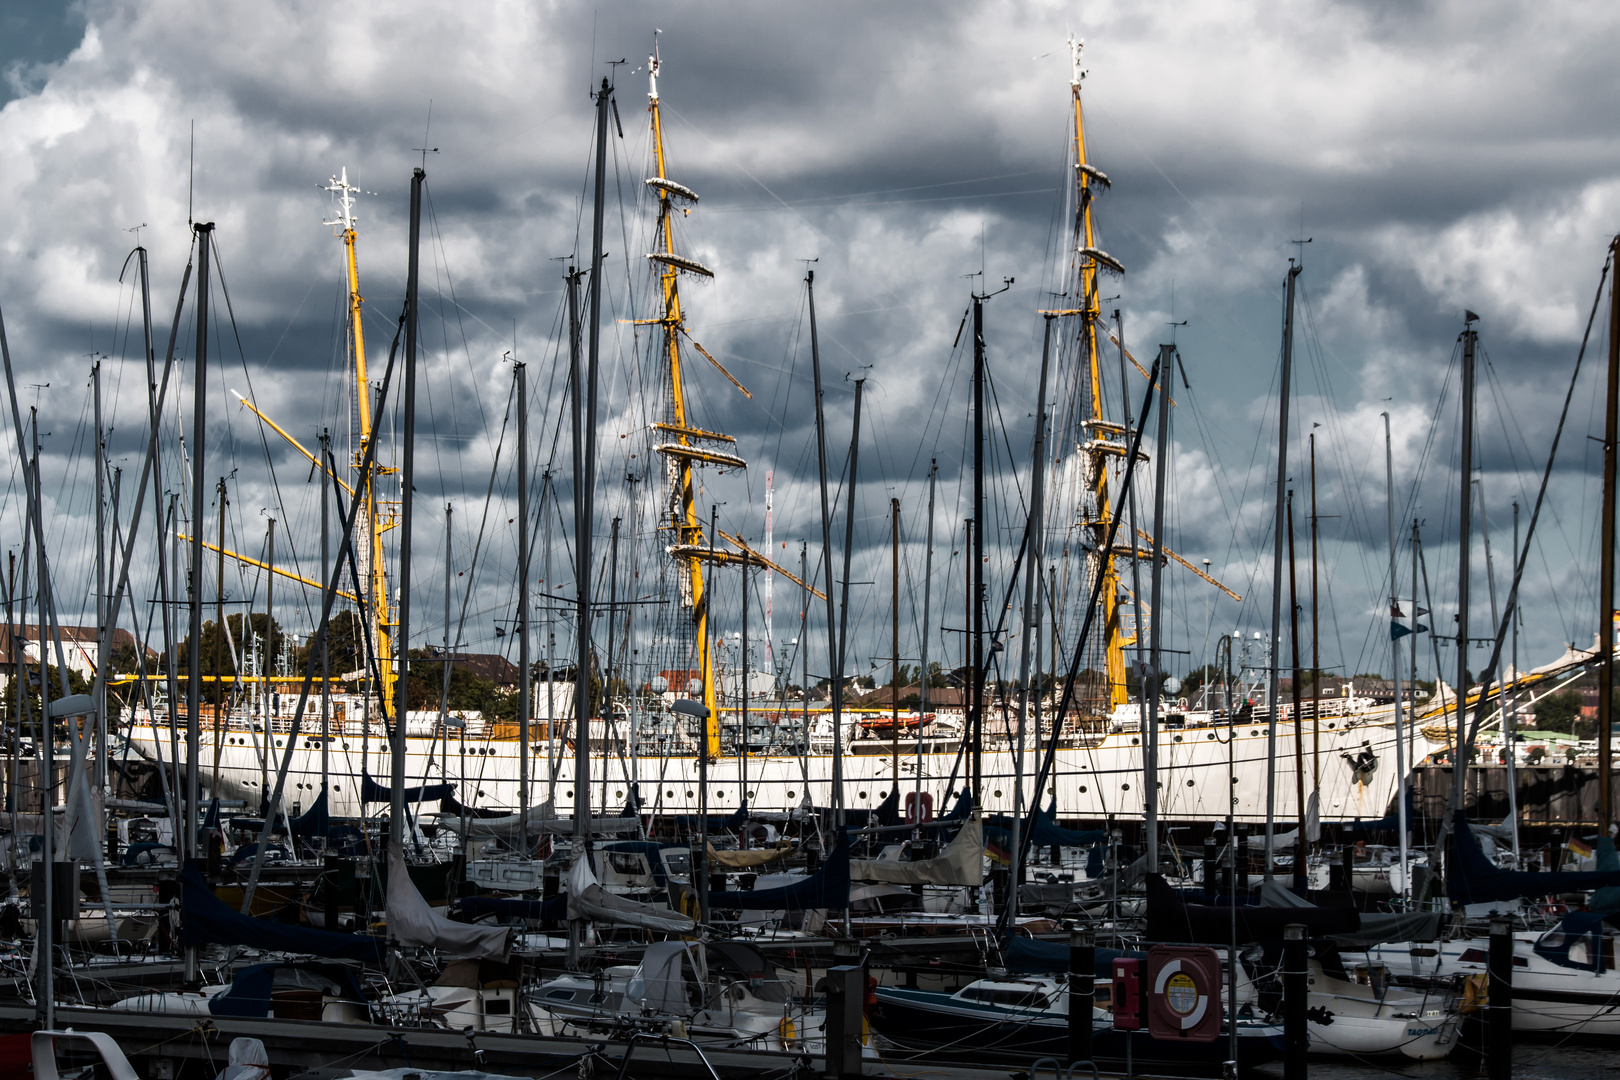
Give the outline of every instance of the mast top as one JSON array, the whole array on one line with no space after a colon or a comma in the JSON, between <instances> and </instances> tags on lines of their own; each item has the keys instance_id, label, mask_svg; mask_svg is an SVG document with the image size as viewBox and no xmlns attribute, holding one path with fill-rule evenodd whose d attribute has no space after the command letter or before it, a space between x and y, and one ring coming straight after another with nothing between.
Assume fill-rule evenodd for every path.
<instances>
[{"instance_id":1,"label":"mast top","mask_svg":"<svg viewBox=\"0 0 1620 1080\"><path fill-rule=\"evenodd\" d=\"M354 195L362 191L347 181L346 167L342 167L339 176L331 178L331 182L323 189L338 194L338 216L332 219L323 221L324 225L341 226L343 232L352 232L357 219L352 212L355 201Z\"/></svg>"},{"instance_id":2,"label":"mast top","mask_svg":"<svg viewBox=\"0 0 1620 1080\"><path fill-rule=\"evenodd\" d=\"M1084 45L1083 39L1077 38L1071 35L1068 40L1068 44L1071 54L1071 87L1077 90L1086 73L1080 68L1081 56Z\"/></svg>"},{"instance_id":3,"label":"mast top","mask_svg":"<svg viewBox=\"0 0 1620 1080\"><path fill-rule=\"evenodd\" d=\"M648 58L649 88L648 95L650 103L657 103L658 96L657 80L661 63L657 43L657 38L661 31L655 28L653 49Z\"/></svg>"}]
</instances>

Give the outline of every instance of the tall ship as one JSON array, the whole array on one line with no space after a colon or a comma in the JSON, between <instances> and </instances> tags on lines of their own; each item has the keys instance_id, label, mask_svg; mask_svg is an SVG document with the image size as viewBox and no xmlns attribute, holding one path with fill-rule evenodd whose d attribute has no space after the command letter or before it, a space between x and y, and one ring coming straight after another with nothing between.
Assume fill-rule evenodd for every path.
<instances>
[{"instance_id":1,"label":"tall ship","mask_svg":"<svg viewBox=\"0 0 1620 1080\"><path fill-rule=\"evenodd\" d=\"M1087 154L1080 43L1071 41L1070 237L1065 249L1068 306L1043 312L1077 390L1078 414L1057 436L1081 464L1061 481L1074 487L1060 525L1083 537L1085 590L1099 600L1086 663L1097 673L1058 715L1061 692L1047 683L1034 693L1022 743L1003 720L1008 710L992 692L949 694L936 703L864 711L759 691L744 671L730 688L717 666L708 604L717 567L767 570L818 596L802 568L799 577L706 516L698 470L747 468L733 437L693 422L691 348L740 390L742 386L687 331L681 281L714 274L681 248L680 222L696 209L699 195L668 174L656 47L648 62L651 172L643 182L656 213L648 262L656 308L637 322L652 337L664 383L651 447L661 465L656 516L681 614L666 629L691 664L629 678L625 694L601 694L589 707L590 807L644 814L737 813L789 815L841 806L858 812L890 808L917 821L945 812L970 791L975 809L999 814L1029 809L1036 798L1034 760L1052 750L1050 782L1040 796L1063 820L1101 823L1145 814L1147 711L1130 678L1149 619L1128 567L1149 561L1146 530L1114 521L1133 430L1128 403L1104 401L1106 341L1116 346L1122 381L1127 360L1147 377L1102 315L1102 281L1124 269L1097 245L1096 203L1111 181ZM385 534L397 526L399 493L384 454L363 441L373 426L353 187L344 171L331 181L348 294L346 343L352 426L346 453L307 450L249 400L243 403L358 502L351 592L363 671L332 673L334 687L292 733L299 678L266 655L245 690L204 703L198 775L212 795L262 808L285 757L287 813L297 814L324 796L330 814L364 819L388 802L388 718L404 712L407 794L423 814L538 807L568 818L577 802L574 686L549 663L531 678L529 727L459 710L408 710L396 685L397 649ZM1457 728L1455 695L1442 685L1432 698L1346 684L1339 696L1295 703L1273 699L1274 651L1258 633L1224 640L1225 670L1185 698L1168 685L1158 701L1157 817L1164 822L1301 820L1303 791L1322 822L1383 820L1397 800L1401 762L1418 763L1449 752ZM168 770L182 745L160 688L122 714L122 728L138 755ZM1516 692L1544 693L1582 670L1595 654L1574 649L1550 665L1513 678ZM1191 563L1166 553L1213 588L1226 588ZM988 674L981 666L968 677L983 687ZM675 709L684 698L702 709Z\"/></svg>"}]
</instances>

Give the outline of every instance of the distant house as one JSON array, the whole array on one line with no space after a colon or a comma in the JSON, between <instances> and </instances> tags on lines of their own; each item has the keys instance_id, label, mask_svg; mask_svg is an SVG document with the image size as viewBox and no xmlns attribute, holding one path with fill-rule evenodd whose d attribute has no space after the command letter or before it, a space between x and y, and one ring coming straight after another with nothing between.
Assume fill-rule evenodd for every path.
<instances>
[{"instance_id":1,"label":"distant house","mask_svg":"<svg viewBox=\"0 0 1620 1080\"><path fill-rule=\"evenodd\" d=\"M15 627L0 623L0 684L8 686L15 672L18 651L22 653L25 662L32 665L40 662L42 648L46 655L45 663L55 666L58 662L55 644L49 641L42 642L39 627L26 625ZM68 668L87 680L93 679L98 663L98 632L95 627L77 626L62 626L61 631L62 652ZM137 645L133 633L124 629L114 629L111 641L113 652ZM148 647L144 654L151 660L159 655Z\"/></svg>"}]
</instances>

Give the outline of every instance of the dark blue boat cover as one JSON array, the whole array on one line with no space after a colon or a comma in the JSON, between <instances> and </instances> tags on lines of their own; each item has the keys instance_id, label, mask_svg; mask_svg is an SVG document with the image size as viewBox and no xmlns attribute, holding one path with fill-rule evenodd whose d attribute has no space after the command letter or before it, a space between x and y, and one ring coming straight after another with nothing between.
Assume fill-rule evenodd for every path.
<instances>
[{"instance_id":1,"label":"dark blue boat cover","mask_svg":"<svg viewBox=\"0 0 1620 1080\"><path fill-rule=\"evenodd\" d=\"M823 866L800 881L779 888L751 891L723 891L709 893L710 909L735 910L796 910L827 909L842 910L848 907L850 884L850 844L847 830L841 830L837 841Z\"/></svg>"},{"instance_id":2,"label":"dark blue boat cover","mask_svg":"<svg viewBox=\"0 0 1620 1080\"><path fill-rule=\"evenodd\" d=\"M404 800L409 803L441 800L448 796L454 796L456 785L449 783L443 783L404 788ZM361 794L363 803L391 802L392 790L374 781L364 770L362 774Z\"/></svg>"},{"instance_id":3,"label":"dark blue boat cover","mask_svg":"<svg viewBox=\"0 0 1620 1080\"><path fill-rule=\"evenodd\" d=\"M1286 925L1303 924L1312 938L1356 934L1362 929L1359 913L1352 908L1278 907L1255 906L1223 907L1187 903L1159 874L1148 874L1147 879L1147 941L1219 945L1232 943L1235 917L1237 944L1281 940Z\"/></svg>"},{"instance_id":4,"label":"dark blue boat cover","mask_svg":"<svg viewBox=\"0 0 1620 1080\"><path fill-rule=\"evenodd\" d=\"M1456 813L1453 837L1453 858L1447 883L1447 895L1454 903L1467 904L1541 896L1562 892L1585 891L1620 885L1620 870L1531 872L1504 870L1492 864L1482 851L1464 812Z\"/></svg>"},{"instance_id":5,"label":"dark blue boat cover","mask_svg":"<svg viewBox=\"0 0 1620 1080\"><path fill-rule=\"evenodd\" d=\"M1054 801L1047 809L1038 811L1033 816L1033 835L1029 843L1036 847L1063 846L1088 847L1107 838L1106 830L1071 830L1058 825L1056 819L1056 805ZM993 829L1001 835L994 837L1009 845L1013 818L1003 815L988 815L984 818L987 840L991 839Z\"/></svg>"},{"instance_id":6,"label":"dark blue boat cover","mask_svg":"<svg viewBox=\"0 0 1620 1080\"><path fill-rule=\"evenodd\" d=\"M385 939L366 936L344 934L249 917L233 910L215 896L197 869L189 866L181 872L182 894L182 943L187 946L211 944L240 945L261 949L310 954L333 958L380 962L385 952Z\"/></svg>"},{"instance_id":7,"label":"dark blue boat cover","mask_svg":"<svg viewBox=\"0 0 1620 1080\"><path fill-rule=\"evenodd\" d=\"M1015 935L1008 938L1004 944L1003 951L1006 969L1010 972L1038 974L1043 973L1066 973L1069 969L1069 945ZM1098 947L1094 949L1094 970L1096 978L1112 978L1112 961L1119 958L1145 959L1147 953Z\"/></svg>"}]
</instances>

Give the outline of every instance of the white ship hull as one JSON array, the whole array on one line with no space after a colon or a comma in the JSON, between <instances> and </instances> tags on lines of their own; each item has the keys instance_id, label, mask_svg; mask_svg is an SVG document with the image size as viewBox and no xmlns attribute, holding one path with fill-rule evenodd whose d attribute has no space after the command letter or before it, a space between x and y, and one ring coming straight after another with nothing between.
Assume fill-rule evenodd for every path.
<instances>
[{"instance_id":1,"label":"white ship hull","mask_svg":"<svg viewBox=\"0 0 1620 1080\"><path fill-rule=\"evenodd\" d=\"M1242 822L1264 821L1269 775L1265 725L1256 723L1165 729L1160 741L1160 816L1164 821L1215 821L1231 813ZM1393 803L1396 786L1394 727L1385 717L1337 717L1303 725L1305 792L1313 788L1313 768L1320 770L1320 819L1325 822L1381 818ZM1059 817L1068 820L1139 819L1143 814L1141 734L1115 731L1090 745L1059 748L1052 783ZM471 806L509 808L518 806L518 742L476 739L452 731L450 741L412 735L406 739L406 785L453 783L458 800ZM807 794L815 806L832 805L830 753L726 756L709 765L709 812L722 815L736 809L745 788L753 811L782 812L801 807ZM847 807L875 809L898 780L902 796L919 789L931 797L935 814L943 813L964 786L968 762L952 742L947 751L918 753L903 741L897 764L886 740L856 739L843 755ZM636 785L643 813L693 813L699 808L698 763L692 755L604 757L598 751L590 761L590 806L594 812L619 811ZM375 734L332 736L329 752L330 811L337 817L373 817L381 804L360 804L362 773L386 787L390 773L386 743ZM288 735L277 732L268 770L261 757L259 732L227 731L217 760L218 795L259 806L267 773L271 789ZM552 797L559 815L570 815L576 803L573 751L563 749L553 777L545 742L532 745L531 805ZM309 806L321 787L321 740L301 734L294 749L284 791L290 810ZM1003 743L982 753L983 807L990 813L1014 810L1014 757ZM1295 740L1291 724L1279 725L1275 773L1276 815L1281 823L1297 818ZM151 762L170 758L167 728L142 723L129 732L136 748ZM201 772L204 789L211 789L217 766L211 731L202 739ZM1417 761L1442 747L1411 731L1407 739ZM1027 807L1038 759L1032 748L1024 760L1024 799Z\"/></svg>"}]
</instances>

